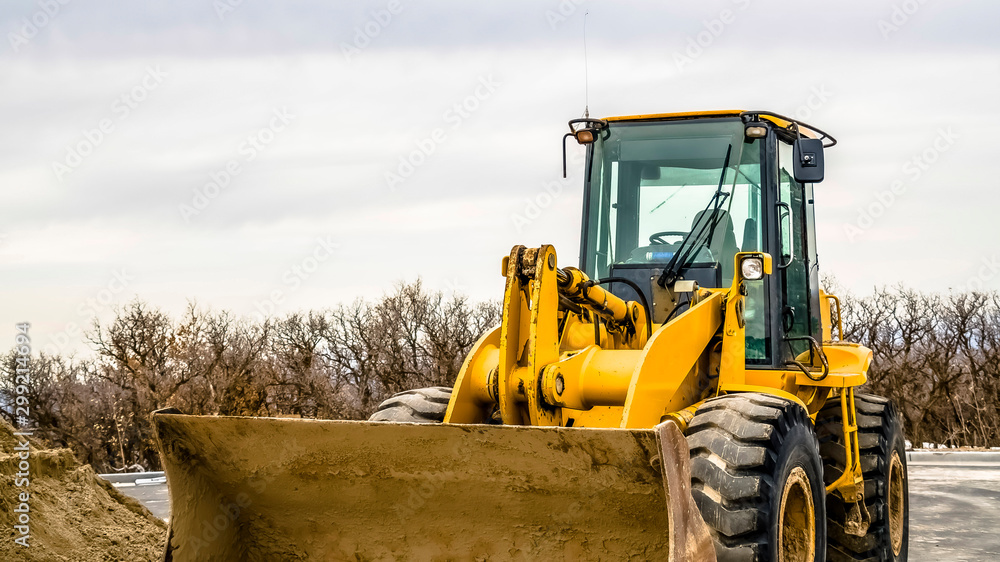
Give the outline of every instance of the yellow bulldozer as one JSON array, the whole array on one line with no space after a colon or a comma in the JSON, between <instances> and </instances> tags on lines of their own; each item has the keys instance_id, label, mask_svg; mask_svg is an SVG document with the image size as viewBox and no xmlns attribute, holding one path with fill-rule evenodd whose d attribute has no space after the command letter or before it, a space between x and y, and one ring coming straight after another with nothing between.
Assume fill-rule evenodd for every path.
<instances>
[{"instance_id":1,"label":"yellow bulldozer","mask_svg":"<svg viewBox=\"0 0 1000 562\"><path fill-rule=\"evenodd\" d=\"M482 336L467 355L453 388L412 389L387 399L368 422L190 416L168 409L153 414L173 510L165 560L737 560L742 561L907 560L908 494L903 432L898 411L889 400L855 391L866 382L872 351L843 339L839 299L820 288L814 217L814 185L824 178L824 151L837 141L816 127L771 112L734 110L572 120L563 145L571 138L587 148L579 267L562 267L552 246L516 247L501 262L506 281L501 324Z\"/></svg>"}]
</instances>

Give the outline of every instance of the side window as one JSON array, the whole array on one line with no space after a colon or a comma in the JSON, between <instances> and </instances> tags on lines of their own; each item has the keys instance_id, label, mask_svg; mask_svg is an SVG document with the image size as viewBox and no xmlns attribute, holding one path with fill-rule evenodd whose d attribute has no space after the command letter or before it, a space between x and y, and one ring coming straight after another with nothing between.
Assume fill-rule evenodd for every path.
<instances>
[{"instance_id":1,"label":"side window","mask_svg":"<svg viewBox=\"0 0 1000 562\"><path fill-rule=\"evenodd\" d=\"M813 335L811 318L814 312L811 308L808 256L806 250L806 208L804 186L794 180L792 165L792 146L779 140L778 217L780 232L780 250L775 258L779 272L780 292L783 298L781 310L781 322L785 338L800 338ZM782 349L785 358L792 358L810 349L808 341L791 339Z\"/></svg>"}]
</instances>

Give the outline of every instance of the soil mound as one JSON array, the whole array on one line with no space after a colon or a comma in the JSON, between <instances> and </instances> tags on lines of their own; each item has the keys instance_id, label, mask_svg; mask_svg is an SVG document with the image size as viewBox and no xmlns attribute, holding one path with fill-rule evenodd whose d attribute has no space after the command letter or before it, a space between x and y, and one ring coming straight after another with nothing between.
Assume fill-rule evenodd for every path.
<instances>
[{"instance_id":1,"label":"soil mound","mask_svg":"<svg viewBox=\"0 0 1000 562\"><path fill-rule=\"evenodd\" d=\"M18 474L23 438L14 435L15 429L4 420L0 422L0 560L35 562L154 561L161 559L167 524L154 516L137 501L119 492L110 484L99 478L89 465L80 465L68 449L44 449L36 440L30 440L28 486ZM15 529L24 514L20 494L28 492L29 533L26 542L20 531ZM30 546L14 542L19 538Z\"/></svg>"}]
</instances>

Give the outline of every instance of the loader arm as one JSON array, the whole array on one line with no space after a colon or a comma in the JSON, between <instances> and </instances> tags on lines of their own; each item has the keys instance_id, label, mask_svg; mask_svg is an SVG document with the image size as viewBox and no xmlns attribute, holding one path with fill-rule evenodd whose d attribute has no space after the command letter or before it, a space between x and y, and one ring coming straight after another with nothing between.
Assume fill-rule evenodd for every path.
<instances>
[{"instance_id":1,"label":"loader arm","mask_svg":"<svg viewBox=\"0 0 1000 562\"><path fill-rule=\"evenodd\" d=\"M594 284L580 270L558 268L555 251L550 245L531 250L518 245L503 262L507 283L500 327L486 334L471 350L458 376L445 418L445 423L483 423L494 418L507 425L558 425L570 427L650 428L718 392L720 376L711 370L717 364L722 380L732 384L742 384L744 335L741 321L744 295L743 280L738 276L729 289L698 289L689 309L647 335L646 310L638 303L625 301ZM568 330L591 335L581 348L567 347ZM740 253L737 262L748 256L761 256L770 271L770 257L759 253Z\"/></svg>"}]
</instances>

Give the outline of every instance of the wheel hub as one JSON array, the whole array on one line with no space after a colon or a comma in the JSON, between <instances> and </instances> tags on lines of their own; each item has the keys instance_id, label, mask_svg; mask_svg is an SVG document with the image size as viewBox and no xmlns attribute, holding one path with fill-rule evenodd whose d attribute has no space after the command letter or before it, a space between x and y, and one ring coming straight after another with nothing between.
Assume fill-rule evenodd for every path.
<instances>
[{"instance_id":1,"label":"wheel hub","mask_svg":"<svg viewBox=\"0 0 1000 562\"><path fill-rule=\"evenodd\" d=\"M893 451L890 466L888 482L888 508L889 530L891 544L894 555L898 556L902 549L905 520L904 490L905 486L905 472L898 452Z\"/></svg>"},{"instance_id":2,"label":"wheel hub","mask_svg":"<svg viewBox=\"0 0 1000 562\"><path fill-rule=\"evenodd\" d=\"M782 494L779 514L778 539L778 562L807 562L815 559L816 537L816 518L811 485L808 477L802 467L794 467L785 484Z\"/></svg>"}]
</instances>

